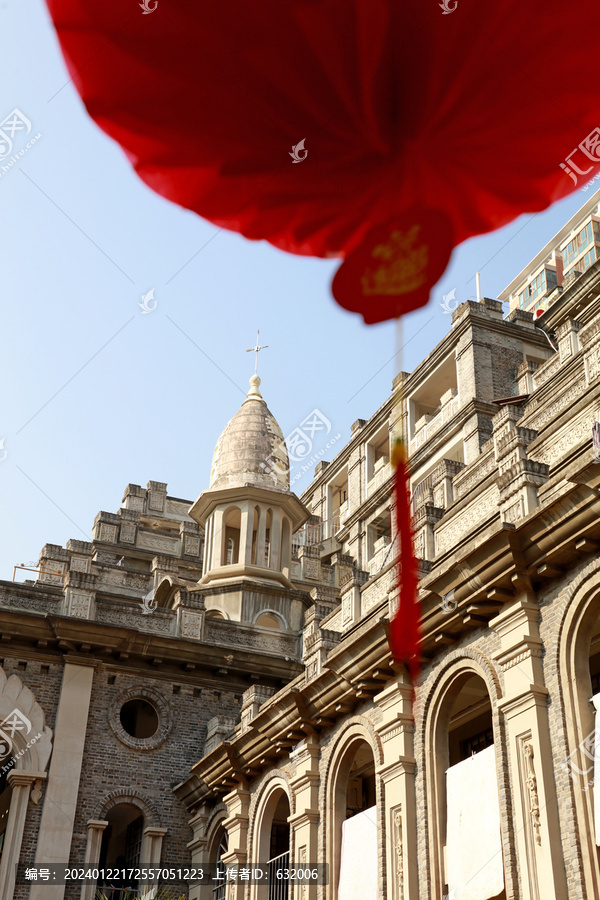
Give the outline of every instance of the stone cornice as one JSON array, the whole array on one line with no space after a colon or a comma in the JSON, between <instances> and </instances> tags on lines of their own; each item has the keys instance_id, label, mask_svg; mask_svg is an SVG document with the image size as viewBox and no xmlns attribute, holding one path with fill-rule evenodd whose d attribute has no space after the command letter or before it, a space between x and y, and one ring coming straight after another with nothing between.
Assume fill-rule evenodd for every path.
<instances>
[{"instance_id":1,"label":"stone cornice","mask_svg":"<svg viewBox=\"0 0 600 900\"><path fill-rule=\"evenodd\" d=\"M21 610L0 607L0 632L6 645L19 647L19 653L39 655L40 649L47 655L75 654L77 664L98 665L98 657L103 664L121 665L125 668L154 666L155 671L169 665L181 672L182 666L194 674L194 681L204 673L213 678L216 672L224 667L224 646L180 637L138 631L134 628L48 613L44 614ZM288 681L302 671L301 663L293 660L286 661L277 653L270 654L261 649L259 639L256 648L241 645L230 648L235 660L228 667L229 676L241 678L260 673L261 678Z\"/></svg>"}]
</instances>

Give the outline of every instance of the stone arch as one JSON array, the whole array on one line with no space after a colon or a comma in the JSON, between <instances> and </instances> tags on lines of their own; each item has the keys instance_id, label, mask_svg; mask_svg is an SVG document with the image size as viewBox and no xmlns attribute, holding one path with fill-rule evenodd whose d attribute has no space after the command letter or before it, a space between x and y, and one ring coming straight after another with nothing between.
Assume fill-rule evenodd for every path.
<instances>
[{"instance_id":1,"label":"stone arch","mask_svg":"<svg viewBox=\"0 0 600 900\"><path fill-rule=\"evenodd\" d=\"M263 616L270 616L277 620L282 631L283 630L288 630L289 626L284 616L279 612L271 608L263 608L256 612L253 618L253 624L258 624L258 620ZM263 627L269 627L268 625Z\"/></svg>"},{"instance_id":2,"label":"stone arch","mask_svg":"<svg viewBox=\"0 0 600 900\"><path fill-rule=\"evenodd\" d=\"M266 834L265 823L268 818L273 815L279 799L279 795L283 792L288 801L290 816L295 813L295 797L290 785L288 775L280 769L268 773L253 799L249 815L248 850L248 859L252 864L265 862L269 857L269 853L266 849L268 840ZM290 859L294 859L293 836L293 831L290 827L290 841L289 845ZM254 900L262 895L255 884L250 894Z\"/></svg>"},{"instance_id":3,"label":"stone arch","mask_svg":"<svg viewBox=\"0 0 600 900\"><path fill-rule=\"evenodd\" d=\"M506 896L512 896L518 885L514 841L506 823L511 821L511 798L507 767L501 763L507 756L504 728L498 705L502 698L502 692L497 671L491 660L475 648L467 647L453 650L440 662L428 688L419 698L418 726L421 748L421 759L417 760L417 767L423 771L424 804L427 833L426 847L427 861L427 875L421 886L422 894L436 900L442 900L443 895L439 873L443 870L442 857L443 814L445 807L445 766L439 746L449 722L451 705L448 700L457 697L465 682L475 674L484 682L490 700L500 807L506 813L501 819L501 840L503 852Z\"/></svg>"},{"instance_id":4,"label":"stone arch","mask_svg":"<svg viewBox=\"0 0 600 900\"><path fill-rule=\"evenodd\" d=\"M259 787L252 797L249 812L249 856L252 848L257 810L261 801L265 793L274 789L270 782L277 782L281 784L287 792L290 803L290 810L293 815L295 811L295 795L291 787L288 774L284 769L277 769L266 773Z\"/></svg>"},{"instance_id":5,"label":"stone arch","mask_svg":"<svg viewBox=\"0 0 600 900\"><path fill-rule=\"evenodd\" d=\"M345 762L362 743L367 743L372 751L375 767L375 783L378 833L384 856L380 862L379 895L385 896L384 874L386 870L386 849L383 837L385 833L385 798L383 781L378 775L384 760L382 743L370 720L364 716L353 716L344 723L333 740L320 787L320 812L322 820L321 837L321 857L329 862L330 879L325 896L335 900L337 893L341 853L341 839L338 834L341 824L336 796L339 780L342 775Z\"/></svg>"},{"instance_id":6,"label":"stone arch","mask_svg":"<svg viewBox=\"0 0 600 900\"><path fill-rule=\"evenodd\" d=\"M130 805L139 809L141 814L143 814L146 827L161 828L160 816L156 807L148 797L135 789L119 789L109 793L101 802L97 804L95 814L92 818L100 820L105 819L108 812L115 807L124 804Z\"/></svg>"},{"instance_id":7,"label":"stone arch","mask_svg":"<svg viewBox=\"0 0 600 900\"><path fill-rule=\"evenodd\" d=\"M580 774L590 767L590 759L584 754L581 744L594 729L594 711L589 699L592 695L589 663L591 640L596 622L600 616L600 559L593 559L563 592L564 606L558 630L556 647L549 656L549 665L555 664L558 671L559 708L563 710L562 722L566 753L561 768L554 773L557 780L567 782L571 796L571 807L575 814L569 823L578 836L580 867L580 874L584 896L600 896L600 866L595 841L595 827L592 791L583 791L583 780Z\"/></svg>"},{"instance_id":8,"label":"stone arch","mask_svg":"<svg viewBox=\"0 0 600 900\"><path fill-rule=\"evenodd\" d=\"M221 802L212 810L208 818L206 829L206 847L207 857L209 864L213 864L216 860L216 856L218 847L224 827L224 823L227 818L227 809L225 804Z\"/></svg>"},{"instance_id":9,"label":"stone arch","mask_svg":"<svg viewBox=\"0 0 600 900\"><path fill-rule=\"evenodd\" d=\"M178 590L186 586L182 580L168 574L162 578L154 593L153 599L159 607L168 609L172 608Z\"/></svg>"}]
</instances>

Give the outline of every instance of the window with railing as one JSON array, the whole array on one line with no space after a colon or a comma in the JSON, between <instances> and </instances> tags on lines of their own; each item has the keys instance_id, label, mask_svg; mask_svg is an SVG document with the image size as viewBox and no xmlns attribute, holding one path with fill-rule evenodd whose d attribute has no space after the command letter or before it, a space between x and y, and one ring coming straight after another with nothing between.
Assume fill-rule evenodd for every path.
<instances>
[{"instance_id":1,"label":"window with railing","mask_svg":"<svg viewBox=\"0 0 600 900\"><path fill-rule=\"evenodd\" d=\"M218 847L215 861L218 867L217 871L223 870L222 861L223 855L226 854L228 847L228 835L226 831L223 831ZM223 883L219 883L214 886L212 890L213 896L213 900L225 900L226 894L226 884L224 880Z\"/></svg>"},{"instance_id":2,"label":"window with railing","mask_svg":"<svg viewBox=\"0 0 600 900\"><path fill-rule=\"evenodd\" d=\"M290 852L286 851L274 857L267 861L268 871L268 900L288 900L288 880L277 876L279 871L280 875L283 869L289 869L290 861Z\"/></svg>"}]
</instances>

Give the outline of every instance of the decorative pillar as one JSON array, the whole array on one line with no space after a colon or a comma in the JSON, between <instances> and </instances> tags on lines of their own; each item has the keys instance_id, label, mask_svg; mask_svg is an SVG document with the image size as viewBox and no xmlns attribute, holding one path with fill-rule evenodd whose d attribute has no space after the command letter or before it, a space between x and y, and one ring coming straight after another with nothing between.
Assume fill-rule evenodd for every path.
<instances>
[{"instance_id":1,"label":"decorative pillar","mask_svg":"<svg viewBox=\"0 0 600 900\"><path fill-rule=\"evenodd\" d=\"M154 866L160 863L161 857L163 839L168 830L167 828L162 828L151 826L144 828L140 857L144 866Z\"/></svg>"},{"instance_id":2,"label":"decorative pillar","mask_svg":"<svg viewBox=\"0 0 600 900\"><path fill-rule=\"evenodd\" d=\"M209 863L207 826L209 817L209 807L203 804L188 823L193 832L193 838L187 845L191 855L191 867L202 869L206 867ZM200 900L204 897L208 900L212 900L212 885L203 886L198 885L189 887L189 900Z\"/></svg>"},{"instance_id":3,"label":"decorative pillar","mask_svg":"<svg viewBox=\"0 0 600 900\"><path fill-rule=\"evenodd\" d=\"M203 560L203 576L210 568L210 562L212 558L212 536L213 520L211 516L206 523L205 534L205 538Z\"/></svg>"},{"instance_id":4,"label":"decorative pillar","mask_svg":"<svg viewBox=\"0 0 600 900\"><path fill-rule=\"evenodd\" d=\"M386 867L387 900L419 900L416 861L418 857L415 787L414 729L411 711L411 686L407 672L403 672L373 699L383 712L383 718L377 729L382 742L384 757L383 766L376 772L385 785Z\"/></svg>"},{"instance_id":5,"label":"decorative pillar","mask_svg":"<svg viewBox=\"0 0 600 900\"><path fill-rule=\"evenodd\" d=\"M277 508L272 508L270 531L270 568L280 572L281 568L281 556L280 552L281 540L281 530L282 516L281 509Z\"/></svg>"},{"instance_id":6,"label":"decorative pillar","mask_svg":"<svg viewBox=\"0 0 600 900\"><path fill-rule=\"evenodd\" d=\"M219 568L223 563L224 523L224 509L216 509L212 516L212 545L211 560L209 570Z\"/></svg>"},{"instance_id":7,"label":"decorative pillar","mask_svg":"<svg viewBox=\"0 0 600 900\"><path fill-rule=\"evenodd\" d=\"M249 502L239 503L241 510L241 520L240 543L238 562L243 565L248 565L251 563L254 511L254 506L251 506Z\"/></svg>"},{"instance_id":8,"label":"decorative pillar","mask_svg":"<svg viewBox=\"0 0 600 900\"><path fill-rule=\"evenodd\" d=\"M296 797L296 813L288 819L292 831L290 844L294 849L293 865L302 869L318 862L319 788L319 767L320 749L318 736L310 735L299 743L290 756L290 761L295 767L295 773L290 782L290 786ZM300 897L304 900L316 900L319 886L310 884L303 887L292 886L296 898Z\"/></svg>"},{"instance_id":9,"label":"decorative pillar","mask_svg":"<svg viewBox=\"0 0 600 900\"><path fill-rule=\"evenodd\" d=\"M159 865L161 861L162 845L164 837L168 830L167 828L149 826L144 829L140 854L140 860L143 867L150 867ZM152 881L144 881L139 883L142 888L148 887L152 885Z\"/></svg>"},{"instance_id":10,"label":"decorative pillar","mask_svg":"<svg viewBox=\"0 0 600 900\"><path fill-rule=\"evenodd\" d=\"M91 693L96 661L83 658L66 656L60 697L57 711L53 747L34 863L39 866L67 862L70 858L72 838L77 804ZM31 885L29 900L63 900L66 885L47 885L42 883Z\"/></svg>"},{"instance_id":11,"label":"decorative pillar","mask_svg":"<svg viewBox=\"0 0 600 900\"><path fill-rule=\"evenodd\" d=\"M255 565L265 568L266 531L266 526L267 512L266 508L260 505L259 510L256 545L255 552Z\"/></svg>"},{"instance_id":12,"label":"decorative pillar","mask_svg":"<svg viewBox=\"0 0 600 900\"><path fill-rule=\"evenodd\" d=\"M521 873L522 900L567 900L564 866L561 854L562 840L559 826L557 798L547 710L548 691L543 681L542 655L543 649L538 627L539 611L534 592L526 589L488 624L500 635L500 651L494 656L505 673L504 696L497 706L505 718L507 746L513 778L514 828L518 866Z\"/></svg>"},{"instance_id":13,"label":"decorative pillar","mask_svg":"<svg viewBox=\"0 0 600 900\"><path fill-rule=\"evenodd\" d=\"M107 820L89 820L87 823L87 841L85 855L84 866L93 868L99 864L102 838L105 829L109 823ZM80 900L94 900L97 888L95 884L83 884L81 888Z\"/></svg>"},{"instance_id":14,"label":"decorative pillar","mask_svg":"<svg viewBox=\"0 0 600 900\"><path fill-rule=\"evenodd\" d=\"M35 781L46 777L44 773L13 769L7 776L8 784L12 790L5 839L0 867L0 897L4 900L12 900L15 886L16 874L16 866L19 861L30 792L31 788Z\"/></svg>"},{"instance_id":15,"label":"decorative pillar","mask_svg":"<svg viewBox=\"0 0 600 900\"><path fill-rule=\"evenodd\" d=\"M225 867L230 866L243 866L247 864L247 852L250 793L244 786L240 785L224 797L228 813L228 817L223 823L228 835L228 851L222 857L222 861ZM245 883L232 883L228 885L227 900L244 900L246 888Z\"/></svg>"}]
</instances>

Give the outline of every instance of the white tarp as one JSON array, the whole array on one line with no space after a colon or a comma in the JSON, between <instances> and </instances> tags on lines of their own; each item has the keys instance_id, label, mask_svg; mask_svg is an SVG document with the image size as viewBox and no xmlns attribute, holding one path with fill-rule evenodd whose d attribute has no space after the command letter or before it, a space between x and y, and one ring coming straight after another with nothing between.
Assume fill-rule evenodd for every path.
<instances>
[{"instance_id":1,"label":"white tarp","mask_svg":"<svg viewBox=\"0 0 600 900\"><path fill-rule=\"evenodd\" d=\"M449 768L446 773L447 801L446 857L449 897L453 900L486 900L497 896L504 888L503 857L501 843L499 799L494 745L490 747Z\"/></svg>"},{"instance_id":2,"label":"white tarp","mask_svg":"<svg viewBox=\"0 0 600 900\"><path fill-rule=\"evenodd\" d=\"M594 759L593 795L596 845L600 847L600 694L596 694L591 698L595 709Z\"/></svg>"},{"instance_id":3,"label":"white tarp","mask_svg":"<svg viewBox=\"0 0 600 900\"><path fill-rule=\"evenodd\" d=\"M378 900L378 849L376 807L374 806L344 821L342 827L342 838L338 895L338 900Z\"/></svg>"}]
</instances>

